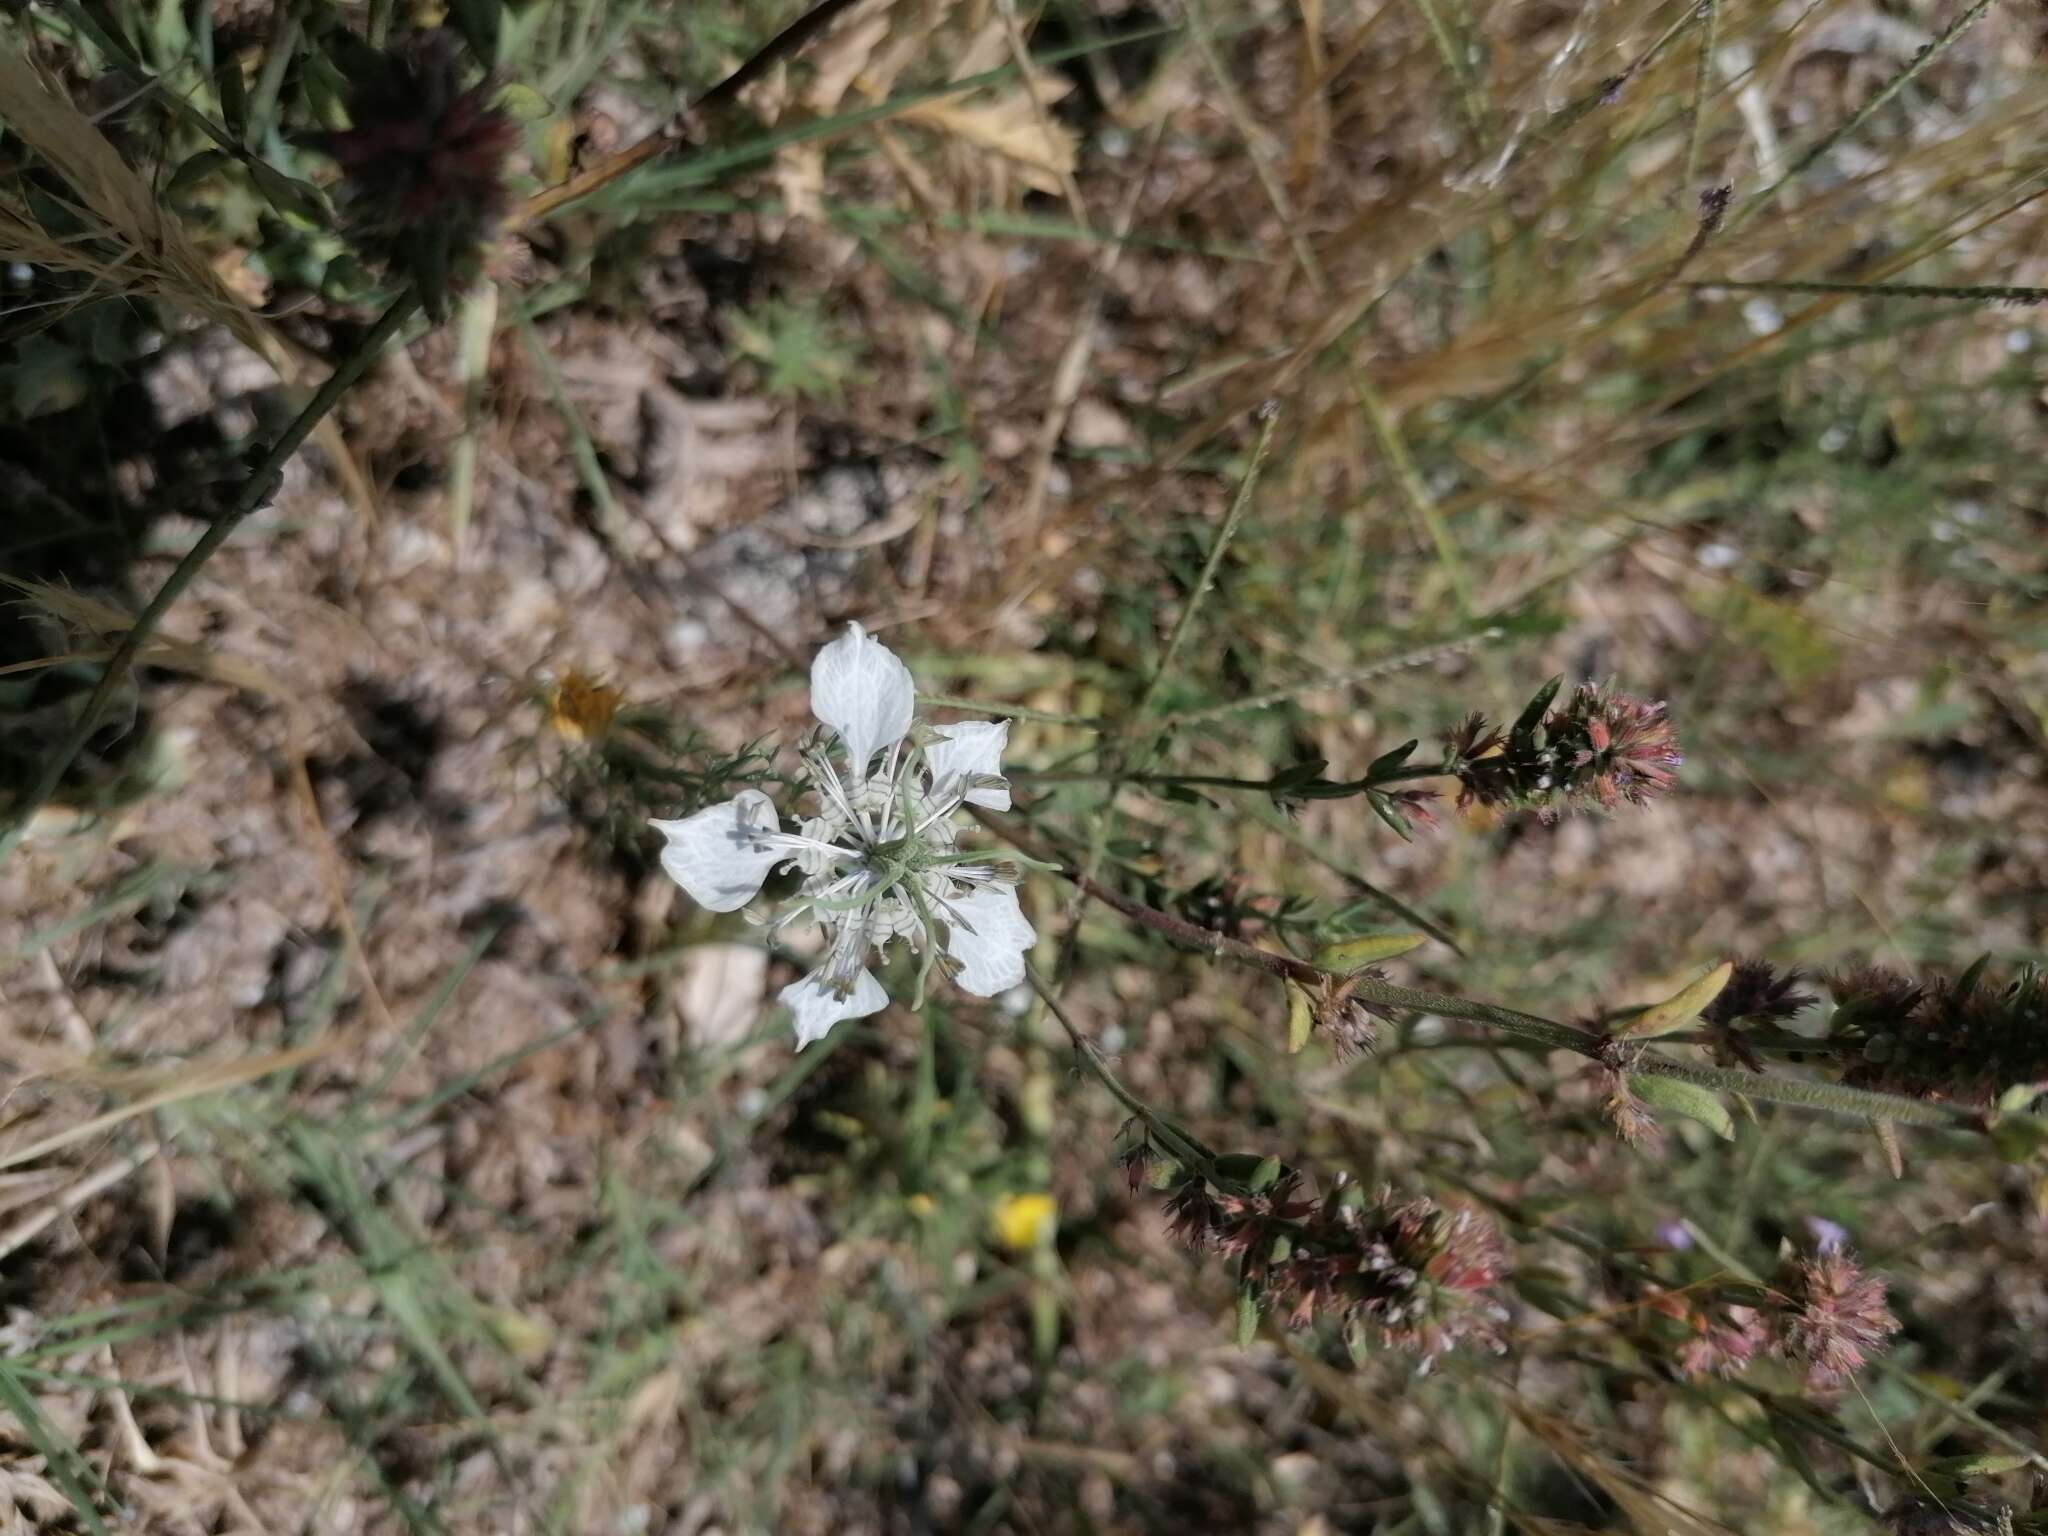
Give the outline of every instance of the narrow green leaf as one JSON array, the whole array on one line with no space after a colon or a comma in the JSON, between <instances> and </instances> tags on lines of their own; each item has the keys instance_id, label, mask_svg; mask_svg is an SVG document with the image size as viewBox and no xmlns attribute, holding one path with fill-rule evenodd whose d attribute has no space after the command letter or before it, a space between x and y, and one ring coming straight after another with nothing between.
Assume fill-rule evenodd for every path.
<instances>
[{"instance_id":1,"label":"narrow green leaf","mask_svg":"<svg viewBox=\"0 0 2048 1536\"><path fill-rule=\"evenodd\" d=\"M1706 1088L1674 1078L1650 1075L1634 1075L1629 1078L1629 1085L1639 1099L1653 1107L1682 1115L1706 1125L1723 1139L1733 1139L1734 1131L1732 1116L1716 1094Z\"/></svg>"},{"instance_id":2,"label":"narrow green leaf","mask_svg":"<svg viewBox=\"0 0 2048 1536\"><path fill-rule=\"evenodd\" d=\"M1412 831L1405 817L1394 808L1390 800L1383 793L1368 791L1367 797L1369 806L1384 823L1405 841L1412 841Z\"/></svg>"},{"instance_id":3,"label":"narrow green leaf","mask_svg":"<svg viewBox=\"0 0 2048 1536\"><path fill-rule=\"evenodd\" d=\"M2031 1452L2006 1452L2002 1453L1986 1453L1939 1458L1926 1464L1922 1470L1930 1473L1959 1478L1994 1476L2018 1471L2034 1465L2038 1458Z\"/></svg>"},{"instance_id":4,"label":"narrow green leaf","mask_svg":"<svg viewBox=\"0 0 2048 1536\"><path fill-rule=\"evenodd\" d=\"M517 82L508 82L498 91L493 104L518 121L538 121L553 115L556 110L554 103L541 93L530 86Z\"/></svg>"},{"instance_id":5,"label":"narrow green leaf","mask_svg":"<svg viewBox=\"0 0 2048 1536\"><path fill-rule=\"evenodd\" d=\"M195 153L182 163L165 184L162 196L166 201L196 185L217 170L233 162L233 156L218 148L208 148Z\"/></svg>"},{"instance_id":6,"label":"narrow green leaf","mask_svg":"<svg viewBox=\"0 0 2048 1536\"><path fill-rule=\"evenodd\" d=\"M42 1456L52 1478L70 1502L83 1528L97 1536L109 1536L97 1510L91 1493L80 1475L93 1476L92 1468L79 1451L50 1424L9 1360L0 1359L0 1405L18 1421L26 1437Z\"/></svg>"},{"instance_id":7,"label":"narrow green leaf","mask_svg":"<svg viewBox=\"0 0 2048 1536\"><path fill-rule=\"evenodd\" d=\"M1287 1050L1289 1054L1296 1054L1305 1047L1313 1031L1313 1010L1309 995L1303 988L1292 982L1284 982L1288 1003Z\"/></svg>"},{"instance_id":8,"label":"narrow green leaf","mask_svg":"<svg viewBox=\"0 0 2048 1536\"><path fill-rule=\"evenodd\" d=\"M1368 767L1364 776L1368 780L1377 780L1396 769L1402 767L1419 746L1419 738L1410 740L1375 759Z\"/></svg>"},{"instance_id":9,"label":"narrow green leaf","mask_svg":"<svg viewBox=\"0 0 2048 1536\"><path fill-rule=\"evenodd\" d=\"M316 226L323 226L332 222L324 194L310 183L290 177L259 159L252 157L245 162L259 190L278 212Z\"/></svg>"},{"instance_id":10,"label":"narrow green leaf","mask_svg":"<svg viewBox=\"0 0 2048 1536\"><path fill-rule=\"evenodd\" d=\"M1563 677L1559 674L1547 681L1530 700L1516 720L1510 732L1510 737L1521 737L1533 732L1542 721L1562 686Z\"/></svg>"},{"instance_id":11,"label":"narrow green leaf","mask_svg":"<svg viewBox=\"0 0 2048 1536\"><path fill-rule=\"evenodd\" d=\"M1350 973L1381 961L1407 954L1428 941L1428 935L1418 932L1394 932L1365 935L1324 947L1316 952L1316 963L1330 969Z\"/></svg>"},{"instance_id":12,"label":"narrow green leaf","mask_svg":"<svg viewBox=\"0 0 2048 1536\"><path fill-rule=\"evenodd\" d=\"M1673 1032L1691 1023L1710 1005L1725 987L1732 974L1732 963L1724 961L1669 998L1644 1010L1623 1022L1613 1033L1618 1039L1650 1039Z\"/></svg>"}]
</instances>

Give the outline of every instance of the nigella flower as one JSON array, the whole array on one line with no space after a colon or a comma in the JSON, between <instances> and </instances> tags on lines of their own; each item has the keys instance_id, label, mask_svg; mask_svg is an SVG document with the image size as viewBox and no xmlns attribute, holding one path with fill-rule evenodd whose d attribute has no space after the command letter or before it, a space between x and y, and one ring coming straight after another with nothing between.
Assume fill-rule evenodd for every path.
<instances>
[{"instance_id":1,"label":"nigella flower","mask_svg":"<svg viewBox=\"0 0 2048 1536\"><path fill-rule=\"evenodd\" d=\"M734 911L754 899L775 867L792 864L803 873L802 887L776 925L808 920L823 926L828 942L823 963L779 994L793 1014L800 1047L824 1036L838 1022L879 1012L888 998L867 965L871 956L899 937L924 956L917 994L934 962L974 996L994 996L1024 982L1024 954L1037 937L1017 901L1018 865L956 847L955 816L966 804L1007 811L1011 800L999 766L1008 724L974 720L913 730L915 684L901 660L855 624L815 657L810 702L826 732L812 733L801 750L804 776L817 804L795 832L784 832L769 796L754 788L679 820L651 822L667 839L662 868L700 905L714 911Z\"/></svg>"}]
</instances>

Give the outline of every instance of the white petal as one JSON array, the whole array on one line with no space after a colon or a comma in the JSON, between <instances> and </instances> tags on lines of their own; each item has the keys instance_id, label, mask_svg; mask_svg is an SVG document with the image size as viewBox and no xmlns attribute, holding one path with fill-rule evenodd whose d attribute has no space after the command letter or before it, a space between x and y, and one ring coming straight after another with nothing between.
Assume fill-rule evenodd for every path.
<instances>
[{"instance_id":1,"label":"white petal","mask_svg":"<svg viewBox=\"0 0 2048 1536\"><path fill-rule=\"evenodd\" d=\"M862 1017L881 1011L889 1000L880 984L868 970L862 969L850 993L842 999L825 986L822 968L781 989L778 998L792 1012L799 1050L824 1036L841 1020Z\"/></svg>"},{"instance_id":2,"label":"white petal","mask_svg":"<svg viewBox=\"0 0 2048 1536\"><path fill-rule=\"evenodd\" d=\"M780 828L772 801L761 791L747 788L730 801L708 807L680 820L653 819L650 823L668 839L661 858L663 869L702 907L719 913L742 907L757 894L773 866L790 855L772 844Z\"/></svg>"},{"instance_id":3,"label":"white petal","mask_svg":"<svg viewBox=\"0 0 2048 1536\"><path fill-rule=\"evenodd\" d=\"M925 760L932 775L931 800L943 803L957 796L963 778L1001 778L1001 758L1007 742L1008 721L965 721L932 727L938 738L925 749ZM1004 812L1012 807L1007 785L970 788L963 797L967 803Z\"/></svg>"},{"instance_id":4,"label":"white petal","mask_svg":"<svg viewBox=\"0 0 2048 1536\"><path fill-rule=\"evenodd\" d=\"M1036 942L1035 932L1021 911L1015 889L1003 883L976 887L966 895L949 901L942 918L948 926L947 951L961 965L955 979L963 989L977 996L992 997L1025 981L1024 953Z\"/></svg>"},{"instance_id":5,"label":"white petal","mask_svg":"<svg viewBox=\"0 0 2048 1536\"><path fill-rule=\"evenodd\" d=\"M864 781L873 756L900 741L908 732L913 714L915 691L910 671L889 649L865 634L858 624L849 624L847 634L821 649L813 663L811 690L812 713L838 733L846 745L855 781Z\"/></svg>"}]
</instances>

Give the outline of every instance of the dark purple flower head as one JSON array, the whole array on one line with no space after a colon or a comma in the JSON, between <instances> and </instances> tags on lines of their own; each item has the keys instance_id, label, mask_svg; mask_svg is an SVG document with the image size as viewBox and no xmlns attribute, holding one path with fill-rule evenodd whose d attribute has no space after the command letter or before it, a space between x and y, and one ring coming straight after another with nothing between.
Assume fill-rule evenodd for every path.
<instances>
[{"instance_id":1,"label":"dark purple flower head","mask_svg":"<svg viewBox=\"0 0 2048 1536\"><path fill-rule=\"evenodd\" d=\"M1420 1355L1425 1363L1463 1342L1498 1348L1505 1314L1496 1292L1508 1269L1505 1251L1494 1225L1474 1210L1419 1198L1397 1204L1388 1190L1370 1203L1341 1183L1322 1199L1305 1198L1291 1172L1266 1190L1211 1186L1199 1177L1185 1180L1166 1201L1172 1228L1183 1241L1239 1260L1243 1281L1294 1327L1328 1316L1384 1345Z\"/></svg>"},{"instance_id":2,"label":"dark purple flower head","mask_svg":"<svg viewBox=\"0 0 2048 1536\"><path fill-rule=\"evenodd\" d=\"M1754 1072L1765 1070L1752 1044L1743 1037L1741 1025L1755 1023L1778 1024L1795 1016L1814 1002L1813 996L1797 989L1802 978L1796 970L1781 972L1767 962L1756 960L1737 961L1727 984L1702 1013L1702 1026L1711 1035L1714 1054L1724 1065L1735 1061Z\"/></svg>"},{"instance_id":3,"label":"dark purple flower head","mask_svg":"<svg viewBox=\"0 0 2048 1536\"><path fill-rule=\"evenodd\" d=\"M510 207L507 164L520 139L518 125L492 103L494 92L489 80L465 85L461 54L449 33L423 33L362 67L348 101L350 128L324 136L323 145L341 167L343 202L351 233L367 253L419 282L431 313L440 314L448 296L473 279L481 264L481 249Z\"/></svg>"},{"instance_id":4,"label":"dark purple flower head","mask_svg":"<svg viewBox=\"0 0 2048 1536\"><path fill-rule=\"evenodd\" d=\"M1796 969L1781 972L1766 961L1747 959L1736 962L1727 983L1701 1016L1710 1025L1730 1025L1744 1021L1780 1022L1792 1018L1815 1002L1812 995L1798 990L1802 977Z\"/></svg>"},{"instance_id":5,"label":"dark purple flower head","mask_svg":"<svg viewBox=\"0 0 2048 1536\"><path fill-rule=\"evenodd\" d=\"M1140 1139L1119 1155L1118 1160L1126 1175L1129 1193L1134 1199L1150 1179L1154 1168L1159 1162L1158 1156L1148 1140Z\"/></svg>"},{"instance_id":6,"label":"dark purple flower head","mask_svg":"<svg viewBox=\"0 0 2048 1536\"><path fill-rule=\"evenodd\" d=\"M2048 974L2028 968L2002 986L1985 978L1977 966L1957 980L1934 977L1924 983L1874 968L1827 978L1838 1005L1829 1038L1857 1053L1843 1079L1852 1085L1925 1098L1987 1107L2012 1086L2048 1083Z\"/></svg>"},{"instance_id":7,"label":"dark purple flower head","mask_svg":"<svg viewBox=\"0 0 2048 1536\"><path fill-rule=\"evenodd\" d=\"M1918 1005L1925 993L1925 987L1913 978L1881 966L1865 966L1830 973L1822 979L1837 1005L1836 1026L1849 1022L1870 1022L1878 1024L1896 1024L1905 1020Z\"/></svg>"}]
</instances>

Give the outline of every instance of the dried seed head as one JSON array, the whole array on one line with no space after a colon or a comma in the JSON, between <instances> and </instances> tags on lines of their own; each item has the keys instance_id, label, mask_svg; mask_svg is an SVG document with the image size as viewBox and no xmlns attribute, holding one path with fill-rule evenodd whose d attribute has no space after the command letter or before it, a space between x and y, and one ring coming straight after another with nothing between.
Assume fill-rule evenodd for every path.
<instances>
[{"instance_id":1,"label":"dried seed head","mask_svg":"<svg viewBox=\"0 0 2048 1536\"><path fill-rule=\"evenodd\" d=\"M1368 1204L1340 1179L1321 1200L1301 1197L1296 1177L1288 1173L1269 1189L1212 1188L1199 1177L1182 1181L1165 1203L1174 1232L1191 1246L1237 1257L1260 1298L1298 1328L1329 1315L1393 1348L1419 1355L1425 1366L1438 1355L1463 1343L1499 1349L1505 1312L1495 1290L1508 1271L1505 1251L1495 1227L1476 1211L1420 1198L1396 1205L1387 1190Z\"/></svg>"},{"instance_id":2,"label":"dried seed head","mask_svg":"<svg viewBox=\"0 0 2048 1536\"><path fill-rule=\"evenodd\" d=\"M1385 980L1385 971L1378 967L1368 967L1353 977L1342 980L1326 979L1313 998L1314 1029L1329 1042L1339 1061L1350 1061L1373 1050L1377 1042L1377 1018L1367 1005L1354 994L1354 984L1359 979Z\"/></svg>"},{"instance_id":3,"label":"dried seed head","mask_svg":"<svg viewBox=\"0 0 2048 1536\"><path fill-rule=\"evenodd\" d=\"M1708 1310L1690 1310L1684 1319L1690 1334L1673 1353L1673 1365L1687 1379L1710 1375L1728 1377L1742 1373L1767 1346L1768 1337L1762 1317L1752 1308L1725 1304Z\"/></svg>"},{"instance_id":4,"label":"dried seed head","mask_svg":"<svg viewBox=\"0 0 2048 1536\"><path fill-rule=\"evenodd\" d=\"M1590 1070L1604 1093L1602 1112L1620 1139L1631 1147L1654 1156L1661 1153L1664 1143L1664 1131L1654 1115L1631 1090L1626 1072L1606 1065L1597 1065Z\"/></svg>"},{"instance_id":5,"label":"dried seed head","mask_svg":"<svg viewBox=\"0 0 2048 1536\"><path fill-rule=\"evenodd\" d=\"M581 672L572 670L549 689L547 697L548 723L557 735L567 741L579 743L595 740L606 735L625 697L619 690Z\"/></svg>"},{"instance_id":6,"label":"dried seed head","mask_svg":"<svg viewBox=\"0 0 2048 1536\"><path fill-rule=\"evenodd\" d=\"M2003 1508L1991 1514L1960 1508L1953 1504L1915 1498L1897 1505L1883 1515L1888 1529L1895 1536L2014 1536L2015 1527L2011 1510Z\"/></svg>"}]
</instances>

